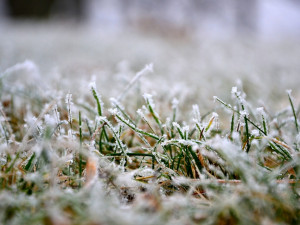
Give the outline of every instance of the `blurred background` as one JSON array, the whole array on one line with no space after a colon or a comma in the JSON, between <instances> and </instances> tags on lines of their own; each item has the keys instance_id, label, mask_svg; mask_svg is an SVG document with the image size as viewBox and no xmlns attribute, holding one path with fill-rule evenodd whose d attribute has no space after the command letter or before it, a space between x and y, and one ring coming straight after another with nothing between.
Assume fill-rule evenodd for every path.
<instances>
[{"instance_id":1,"label":"blurred background","mask_svg":"<svg viewBox=\"0 0 300 225\"><path fill-rule=\"evenodd\" d=\"M300 0L67 0L1 0L0 3L1 20L7 19L26 19L71 20L79 23L83 23L96 26L107 27L111 29L123 29L129 26L144 30L166 33L169 29L174 35L183 35L189 32L196 32L201 34L220 35L232 35L238 33L247 33L247 35L267 36L288 35L300 37Z\"/></svg>"},{"instance_id":2,"label":"blurred background","mask_svg":"<svg viewBox=\"0 0 300 225\"><path fill-rule=\"evenodd\" d=\"M83 95L82 92L89 92L87 87L91 79L95 79L101 93L107 99L118 96L138 71L150 63L154 63L154 73L143 77L138 84L138 91L129 93L131 97L123 100L128 104L136 104L131 100L147 92L155 93L161 101L170 102L174 96L185 103L184 107L189 111L191 104L200 103L202 108L211 109L213 95L222 96L224 100L231 100L230 88L237 85L243 87L251 99L257 102L265 101L273 108L280 108L284 105L288 105L285 90L292 89L295 97L300 103L300 78L300 0L0 0L0 72L17 64L18 72L13 80L15 86L30 81L35 88L37 83L44 89L70 91L76 95ZM18 64L30 59L33 63ZM31 65L29 69L24 69L24 65ZM32 64L36 69L32 72Z\"/></svg>"}]
</instances>

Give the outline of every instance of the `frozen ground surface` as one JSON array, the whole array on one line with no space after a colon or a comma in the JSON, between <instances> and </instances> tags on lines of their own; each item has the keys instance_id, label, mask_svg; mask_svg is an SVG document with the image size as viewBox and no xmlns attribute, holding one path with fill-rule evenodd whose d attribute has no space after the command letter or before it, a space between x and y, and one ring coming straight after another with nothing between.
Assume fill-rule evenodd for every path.
<instances>
[{"instance_id":1,"label":"frozen ground surface","mask_svg":"<svg viewBox=\"0 0 300 225\"><path fill-rule=\"evenodd\" d=\"M201 37L194 35L178 36L178 33L164 32L169 37L130 30L124 32L76 26L69 24L38 24L21 23L0 25L0 100L0 224L84 224L88 225L133 224L159 225L164 224L299 224L300 129L299 124L300 46L298 40L287 39L283 40L261 40L243 37L233 39Z\"/></svg>"}]
</instances>

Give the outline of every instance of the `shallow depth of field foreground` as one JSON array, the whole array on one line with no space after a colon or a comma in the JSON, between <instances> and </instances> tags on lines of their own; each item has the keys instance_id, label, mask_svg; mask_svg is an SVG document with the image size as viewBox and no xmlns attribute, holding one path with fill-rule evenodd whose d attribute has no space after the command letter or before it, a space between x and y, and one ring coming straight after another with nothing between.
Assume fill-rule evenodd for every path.
<instances>
[{"instance_id":1,"label":"shallow depth of field foreground","mask_svg":"<svg viewBox=\"0 0 300 225\"><path fill-rule=\"evenodd\" d=\"M147 32L134 28L125 31L104 29L69 23L53 22L7 22L0 25L0 224L29 224L66 225L70 224L99 225L122 224L126 225L203 224L300 224L300 119L300 47L298 39L289 38L273 39L239 36L219 38L190 33L180 35L170 28L167 35L161 31Z\"/></svg>"}]
</instances>

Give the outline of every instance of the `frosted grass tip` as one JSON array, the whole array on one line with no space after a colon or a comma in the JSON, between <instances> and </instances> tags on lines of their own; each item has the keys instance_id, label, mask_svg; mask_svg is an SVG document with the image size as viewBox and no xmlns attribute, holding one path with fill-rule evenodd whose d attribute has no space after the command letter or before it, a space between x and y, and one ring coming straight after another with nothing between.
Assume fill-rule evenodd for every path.
<instances>
[{"instance_id":1,"label":"frosted grass tip","mask_svg":"<svg viewBox=\"0 0 300 225\"><path fill-rule=\"evenodd\" d=\"M176 109L179 103L179 102L177 98L173 98L172 103L172 109Z\"/></svg>"},{"instance_id":2,"label":"frosted grass tip","mask_svg":"<svg viewBox=\"0 0 300 225\"><path fill-rule=\"evenodd\" d=\"M236 94L237 92L237 87L235 85L233 88L232 86L231 92L232 94Z\"/></svg>"},{"instance_id":3,"label":"frosted grass tip","mask_svg":"<svg viewBox=\"0 0 300 225\"><path fill-rule=\"evenodd\" d=\"M264 114L264 108L262 107L260 107L255 110L260 114Z\"/></svg>"},{"instance_id":4,"label":"frosted grass tip","mask_svg":"<svg viewBox=\"0 0 300 225\"><path fill-rule=\"evenodd\" d=\"M152 72L153 72L153 63L149 63L151 64L147 64L144 69L147 71Z\"/></svg>"},{"instance_id":5,"label":"frosted grass tip","mask_svg":"<svg viewBox=\"0 0 300 225\"><path fill-rule=\"evenodd\" d=\"M109 110L108 108L109 113L111 113L113 115L117 115L118 114L118 110L115 108L112 109L111 107Z\"/></svg>"},{"instance_id":6,"label":"frosted grass tip","mask_svg":"<svg viewBox=\"0 0 300 225\"><path fill-rule=\"evenodd\" d=\"M89 89L91 90L95 89L94 90L96 89L96 85L95 81L93 81L89 83Z\"/></svg>"}]
</instances>

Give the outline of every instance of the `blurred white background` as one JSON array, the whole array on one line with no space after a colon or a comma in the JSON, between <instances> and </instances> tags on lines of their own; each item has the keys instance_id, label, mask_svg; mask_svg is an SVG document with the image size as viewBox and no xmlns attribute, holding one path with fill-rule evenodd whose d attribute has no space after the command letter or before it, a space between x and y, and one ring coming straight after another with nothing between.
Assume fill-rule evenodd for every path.
<instances>
[{"instance_id":1,"label":"blurred white background","mask_svg":"<svg viewBox=\"0 0 300 225\"><path fill-rule=\"evenodd\" d=\"M253 35L257 37L265 37L269 38L280 37L300 37L300 0L187 0L29 0L25 1L19 0L1 0L0 5L1 21L6 21L15 18L21 19L36 18L47 18L51 20L71 20L101 29L119 30L131 27L159 32L165 31L167 28L175 34L180 34L188 32L195 32L200 35L223 36L229 36L240 34Z\"/></svg>"}]
</instances>

